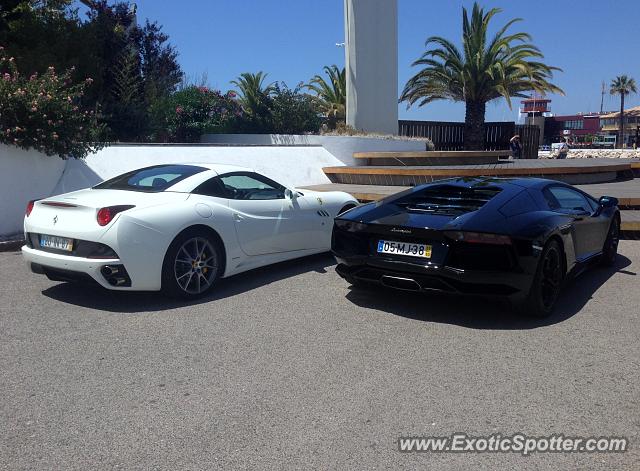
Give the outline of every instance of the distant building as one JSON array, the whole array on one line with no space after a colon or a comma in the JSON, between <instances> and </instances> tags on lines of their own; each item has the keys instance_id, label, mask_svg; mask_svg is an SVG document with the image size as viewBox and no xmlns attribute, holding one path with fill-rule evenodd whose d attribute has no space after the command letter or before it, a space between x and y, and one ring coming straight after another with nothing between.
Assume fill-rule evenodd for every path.
<instances>
[{"instance_id":1,"label":"distant building","mask_svg":"<svg viewBox=\"0 0 640 471\"><path fill-rule=\"evenodd\" d=\"M616 145L619 123L619 112L591 113L580 113L569 115L552 115L550 108L551 99L533 97L521 101L520 114L526 115L525 124L535 125L540 128L540 144L549 145L563 140L576 147L596 145L612 147ZM640 146L640 106L625 110L625 145L630 148L636 141Z\"/></svg>"},{"instance_id":2,"label":"distant building","mask_svg":"<svg viewBox=\"0 0 640 471\"><path fill-rule=\"evenodd\" d=\"M624 110L624 143L627 147L631 147L633 145L634 141L640 143L640 106L639 106ZM600 120L601 132L605 135L617 135L619 131L620 116L619 112L600 115Z\"/></svg>"},{"instance_id":3,"label":"distant building","mask_svg":"<svg viewBox=\"0 0 640 471\"><path fill-rule=\"evenodd\" d=\"M563 140L570 142L577 145L590 143L594 137L600 135L601 131L601 117L598 113L588 114L579 114L570 115L559 115L547 117L545 121L545 131L544 138L545 144L549 144Z\"/></svg>"},{"instance_id":4,"label":"distant building","mask_svg":"<svg viewBox=\"0 0 640 471\"><path fill-rule=\"evenodd\" d=\"M550 99L538 98L529 98L521 101L522 106L519 113L527 114L527 117L531 117L540 116L549 112L549 105L551 101Z\"/></svg>"},{"instance_id":5,"label":"distant building","mask_svg":"<svg viewBox=\"0 0 640 471\"><path fill-rule=\"evenodd\" d=\"M533 98L522 100L521 103L520 114L525 114L526 118L525 122L529 125L535 125L540 128L539 139L539 145L544 144L545 126L546 117L550 113L549 109L550 99L538 98L533 97Z\"/></svg>"}]
</instances>

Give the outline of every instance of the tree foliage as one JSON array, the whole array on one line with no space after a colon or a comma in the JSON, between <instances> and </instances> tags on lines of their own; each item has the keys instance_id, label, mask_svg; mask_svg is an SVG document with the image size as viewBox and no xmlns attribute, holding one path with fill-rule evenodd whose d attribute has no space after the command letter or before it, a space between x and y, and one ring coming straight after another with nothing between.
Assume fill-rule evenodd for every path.
<instances>
[{"instance_id":1,"label":"tree foliage","mask_svg":"<svg viewBox=\"0 0 640 471\"><path fill-rule=\"evenodd\" d=\"M267 83L267 73L243 73L233 83L238 90L223 94L206 86L182 85L184 78L175 49L159 25L149 21L139 24L134 5L126 0L80 0L88 8L81 17L76 0L3 0L0 4L0 45L6 45L8 54L15 58L12 67L24 75L50 80L50 67L64 72L65 88L49 88L53 92L72 97L73 108L96 111L91 116L92 127L87 126L86 116L81 126L85 132L61 141L70 142L81 137L95 141L123 141L197 142L203 133L221 132L292 133L317 132L323 119L344 119L344 73L335 66L326 69L335 91L333 98L328 92L315 97L302 92L302 85L290 90L285 84ZM12 130L2 141L41 148L44 144L14 136ZM58 146L45 146L48 153L59 148L64 155L78 156L85 154L80 148L63 148ZM20 111L10 119L24 119L30 128L35 123ZM53 120L52 129L46 128L50 137L64 135L54 129L58 120ZM12 123L22 133L35 131L19 123ZM13 97L12 109L21 107ZM320 87L322 83L312 80L312 85ZM63 118L64 123L73 123L73 119ZM37 124L38 133L44 128ZM9 119L3 109L3 118Z\"/></svg>"},{"instance_id":2,"label":"tree foliage","mask_svg":"<svg viewBox=\"0 0 640 471\"><path fill-rule=\"evenodd\" d=\"M107 125L106 138L118 141L139 141L148 139L151 127L149 110L177 89L183 75L177 60L177 53L158 24L147 21L142 25L138 24L134 8L128 1L109 2L105 0L84 1L88 8L86 17L81 19L72 0L4 0L0 9L0 43L6 46L8 54L14 57L18 68L23 74L44 73L51 65L57 70L73 70L70 79L79 84L89 77L94 81L85 91L84 102L92 106L99 104L101 111L98 119Z\"/></svg>"},{"instance_id":3,"label":"tree foliage","mask_svg":"<svg viewBox=\"0 0 640 471\"><path fill-rule=\"evenodd\" d=\"M636 83L634 79L625 75L621 75L612 80L610 87L610 93L613 95L617 95L626 96L632 93L637 93L637 87Z\"/></svg>"},{"instance_id":4,"label":"tree foliage","mask_svg":"<svg viewBox=\"0 0 640 471\"><path fill-rule=\"evenodd\" d=\"M338 123L344 123L346 119L346 72L344 67L341 69L335 64L331 66L325 66L323 69L328 78L328 82L323 76L315 75L305 87L314 92L318 101L319 108L326 118L326 122L329 129L334 129Z\"/></svg>"},{"instance_id":5,"label":"tree foliage","mask_svg":"<svg viewBox=\"0 0 640 471\"><path fill-rule=\"evenodd\" d=\"M268 132L271 126L271 122L272 100L271 96L274 91L274 86L272 83L265 85L267 74L260 71L256 73L243 73L235 80L230 82L236 87L238 94L238 100L242 108L243 112L241 127L245 132L263 133Z\"/></svg>"},{"instance_id":6,"label":"tree foliage","mask_svg":"<svg viewBox=\"0 0 640 471\"><path fill-rule=\"evenodd\" d=\"M410 106L417 103L419 107L441 99L465 102L467 109L465 120L465 148L483 148L483 127L486 102L503 97L511 107L511 97L527 97L529 92L544 93L563 93L561 89L551 82L554 71L561 70L541 62L545 58L538 48L531 43L531 36L524 32L510 33L510 28L522 19L517 18L509 21L490 38L489 27L491 20L502 10L495 8L486 12L475 2L470 18L467 11L463 6L462 39L461 49L447 39L436 36L426 39L427 50L411 65L422 67L406 84L400 98Z\"/></svg>"},{"instance_id":7,"label":"tree foliage","mask_svg":"<svg viewBox=\"0 0 640 471\"><path fill-rule=\"evenodd\" d=\"M75 84L71 82L71 72L57 74L52 66L42 74L33 73L28 79L19 73L13 58L7 58L0 49L0 142L27 149L35 149L48 155L57 155L63 158L82 158L100 147L99 138L102 132L102 127L97 121L94 112L82 107L84 92L90 84L90 80Z\"/></svg>"},{"instance_id":8,"label":"tree foliage","mask_svg":"<svg viewBox=\"0 0 640 471\"><path fill-rule=\"evenodd\" d=\"M610 87L610 95L620 95L620 109L619 132L619 146L624 148L624 109L625 97L630 94L637 92L637 87L634 79L625 75L621 75L612 80Z\"/></svg>"},{"instance_id":9,"label":"tree foliage","mask_svg":"<svg viewBox=\"0 0 640 471\"><path fill-rule=\"evenodd\" d=\"M275 83L273 87L271 106L271 120L272 120L270 132L280 134L301 134L318 131L321 125L322 121L317 105L316 100L311 96L301 92L302 84L294 89L290 89L284 84Z\"/></svg>"},{"instance_id":10,"label":"tree foliage","mask_svg":"<svg viewBox=\"0 0 640 471\"><path fill-rule=\"evenodd\" d=\"M241 107L235 99L235 92L222 93L204 86L190 85L174 93L157 104L152 113L154 120L154 140L162 142L199 142L202 134L211 133L221 133L233 131L234 125L241 114Z\"/></svg>"},{"instance_id":11,"label":"tree foliage","mask_svg":"<svg viewBox=\"0 0 640 471\"><path fill-rule=\"evenodd\" d=\"M317 100L312 96L302 92L303 83L291 90L286 84L276 82L265 84L267 75L261 71L256 73L244 73L231 83L236 86L238 93L238 101L243 111L236 121L234 128L235 132L262 133L301 133L318 132L322 121L321 114Z\"/></svg>"}]
</instances>

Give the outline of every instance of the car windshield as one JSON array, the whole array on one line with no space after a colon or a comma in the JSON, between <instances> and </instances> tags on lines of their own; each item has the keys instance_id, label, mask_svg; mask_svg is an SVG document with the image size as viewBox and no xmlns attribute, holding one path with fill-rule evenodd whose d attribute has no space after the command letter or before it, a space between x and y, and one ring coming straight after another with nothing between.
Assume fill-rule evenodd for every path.
<instances>
[{"instance_id":1,"label":"car windshield","mask_svg":"<svg viewBox=\"0 0 640 471\"><path fill-rule=\"evenodd\" d=\"M457 214L471 212L477 210L501 191L501 189L496 187L481 187L471 188L448 185L440 185L438 186L425 188L424 190L410 193L396 201L395 204L409 210L445 214Z\"/></svg>"},{"instance_id":2,"label":"car windshield","mask_svg":"<svg viewBox=\"0 0 640 471\"><path fill-rule=\"evenodd\" d=\"M158 165L132 171L118 176L103 182L94 187L94 189L112 189L136 191L149 192L162 192L182 180L196 174L207 170L206 168L192 165Z\"/></svg>"}]
</instances>

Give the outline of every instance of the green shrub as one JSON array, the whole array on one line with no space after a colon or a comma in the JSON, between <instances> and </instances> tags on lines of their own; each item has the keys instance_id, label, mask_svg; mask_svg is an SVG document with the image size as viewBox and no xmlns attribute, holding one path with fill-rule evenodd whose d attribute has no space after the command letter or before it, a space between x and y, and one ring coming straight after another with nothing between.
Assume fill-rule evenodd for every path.
<instances>
[{"instance_id":1,"label":"green shrub","mask_svg":"<svg viewBox=\"0 0 640 471\"><path fill-rule=\"evenodd\" d=\"M202 134L209 133L223 133L232 131L235 122L241 114L241 109L235 98L235 92L229 92L223 95L220 91L201 86L188 86L162 101L152 110L154 125L154 140L164 142L199 142Z\"/></svg>"},{"instance_id":2,"label":"green shrub","mask_svg":"<svg viewBox=\"0 0 640 471\"><path fill-rule=\"evenodd\" d=\"M322 123L322 118L316 100L311 95L300 93L300 87L294 89L290 89L284 84L280 85L275 83L271 99L271 109L272 133L287 134L317 133Z\"/></svg>"},{"instance_id":3,"label":"green shrub","mask_svg":"<svg viewBox=\"0 0 640 471\"><path fill-rule=\"evenodd\" d=\"M240 133L275 134L294 134L317 133L322 123L323 119L317 100L313 96L301 92L302 84L294 89L289 89L284 82L274 82L268 86L268 90L251 94L252 99L248 101L246 89L242 91L243 95L240 101L242 108L242 113L234 123L233 132Z\"/></svg>"},{"instance_id":4,"label":"green shrub","mask_svg":"<svg viewBox=\"0 0 640 471\"><path fill-rule=\"evenodd\" d=\"M82 109L82 98L90 80L71 85L71 70L58 76L52 66L42 75L34 74L27 79L19 73L13 59L6 57L0 47L0 142L26 149L35 149L50 156L56 155L62 158L82 158L101 147L99 143L102 127L96 123L96 117L93 111Z\"/></svg>"}]
</instances>

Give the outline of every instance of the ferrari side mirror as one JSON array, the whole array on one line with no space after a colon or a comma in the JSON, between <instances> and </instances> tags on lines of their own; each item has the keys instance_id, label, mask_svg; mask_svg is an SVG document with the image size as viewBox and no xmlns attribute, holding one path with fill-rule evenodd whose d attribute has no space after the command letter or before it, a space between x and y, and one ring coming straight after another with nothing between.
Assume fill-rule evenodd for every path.
<instances>
[{"instance_id":1,"label":"ferrari side mirror","mask_svg":"<svg viewBox=\"0 0 640 471\"><path fill-rule=\"evenodd\" d=\"M285 188L285 197L294 201L297 199L298 195L297 191L293 190L287 188L286 190Z\"/></svg>"}]
</instances>

